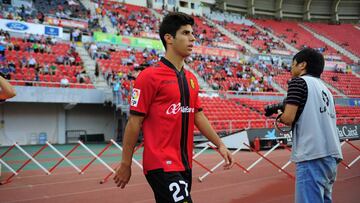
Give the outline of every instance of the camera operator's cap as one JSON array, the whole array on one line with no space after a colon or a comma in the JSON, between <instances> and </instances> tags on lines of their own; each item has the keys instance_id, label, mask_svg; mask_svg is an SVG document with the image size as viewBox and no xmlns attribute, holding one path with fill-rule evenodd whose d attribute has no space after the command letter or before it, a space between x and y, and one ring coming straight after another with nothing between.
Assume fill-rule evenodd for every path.
<instances>
[{"instance_id":1,"label":"camera operator's cap","mask_svg":"<svg viewBox=\"0 0 360 203\"><path fill-rule=\"evenodd\" d=\"M310 48L306 48L298 52L293 58L293 62L295 59L297 63L299 63L306 62L307 66L306 67L307 74L309 74L316 77L320 77L320 76L322 73L323 72L325 63L323 55L318 51L314 49Z\"/></svg>"}]
</instances>

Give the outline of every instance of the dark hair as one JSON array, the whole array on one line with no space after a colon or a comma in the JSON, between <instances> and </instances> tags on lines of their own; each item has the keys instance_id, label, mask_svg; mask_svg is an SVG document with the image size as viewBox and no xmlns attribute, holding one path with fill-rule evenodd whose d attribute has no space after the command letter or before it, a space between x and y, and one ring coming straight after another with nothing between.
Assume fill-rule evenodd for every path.
<instances>
[{"instance_id":1,"label":"dark hair","mask_svg":"<svg viewBox=\"0 0 360 203\"><path fill-rule=\"evenodd\" d=\"M316 77L320 77L324 69L324 59L323 55L319 52L311 48L306 48L298 52L293 58L293 62L295 59L297 63L306 62L306 68L307 74L309 74Z\"/></svg>"},{"instance_id":2,"label":"dark hair","mask_svg":"<svg viewBox=\"0 0 360 203\"><path fill-rule=\"evenodd\" d=\"M189 25L193 26L194 24L194 19L190 16L184 13L180 12L174 12L170 13L164 17L162 22L160 26L160 30L159 32L160 38L166 50L166 43L164 38L165 34L169 34L173 36L175 39L176 33L180 28L180 27L185 25Z\"/></svg>"}]
</instances>

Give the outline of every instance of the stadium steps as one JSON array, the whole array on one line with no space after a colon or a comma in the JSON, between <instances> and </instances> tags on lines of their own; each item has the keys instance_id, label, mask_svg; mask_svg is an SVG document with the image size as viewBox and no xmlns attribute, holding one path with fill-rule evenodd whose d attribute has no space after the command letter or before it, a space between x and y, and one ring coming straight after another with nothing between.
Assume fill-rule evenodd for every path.
<instances>
[{"instance_id":1,"label":"stadium steps","mask_svg":"<svg viewBox=\"0 0 360 203\"><path fill-rule=\"evenodd\" d=\"M337 93L337 95L339 95L344 98L346 98L348 97L336 88L329 84L324 80L323 81L324 83L326 87L327 87Z\"/></svg>"},{"instance_id":2,"label":"stadium steps","mask_svg":"<svg viewBox=\"0 0 360 203\"><path fill-rule=\"evenodd\" d=\"M254 23L253 26L259 30L268 34L268 35L281 42L284 43L285 46L287 50L289 50L296 53L296 52L300 51L299 50L289 44L285 41L281 39L272 33L266 30L265 30L261 27Z\"/></svg>"},{"instance_id":3,"label":"stadium steps","mask_svg":"<svg viewBox=\"0 0 360 203\"><path fill-rule=\"evenodd\" d=\"M153 9L151 8L149 8L150 12L157 18L161 20L162 20L163 16L159 13Z\"/></svg>"},{"instance_id":4,"label":"stadium steps","mask_svg":"<svg viewBox=\"0 0 360 203\"><path fill-rule=\"evenodd\" d=\"M285 94L288 92L284 90L280 85L276 83L277 82L273 80L271 84L272 87L280 92L280 93Z\"/></svg>"},{"instance_id":5,"label":"stadium steps","mask_svg":"<svg viewBox=\"0 0 360 203\"><path fill-rule=\"evenodd\" d=\"M112 89L106 82L103 77L100 77L96 78L95 75L95 69L96 63L89 55L87 51L83 46L82 43L80 43L76 45L76 50L79 54L80 57L84 63L84 67L90 78L92 82L96 88L97 89L103 90L105 94L105 101L113 101L113 98Z\"/></svg>"},{"instance_id":6,"label":"stadium steps","mask_svg":"<svg viewBox=\"0 0 360 203\"><path fill-rule=\"evenodd\" d=\"M352 74L359 78L360 78L360 75L357 73L353 71L352 70Z\"/></svg>"},{"instance_id":7,"label":"stadium steps","mask_svg":"<svg viewBox=\"0 0 360 203\"><path fill-rule=\"evenodd\" d=\"M286 90L285 90L273 80L271 86L279 92L283 94L286 94ZM264 76L258 69L254 68L253 67L252 71L256 76L260 78Z\"/></svg>"},{"instance_id":8,"label":"stadium steps","mask_svg":"<svg viewBox=\"0 0 360 203\"><path fill-rule=\"evenodd\" d=\"M305 30L309 32L316 38L322 41L332 47L338 51L342 54L348 57L355 62L358 62L360 59L360 58L356 56L350 52L343 48L339 45L335 43L329 39L323 36L318 34L310 28L303 24L299 23L299 26L303 28Z\"/></svg>"},{"instance_id":9,"label":"stadium steps","mask_svg":"<svg viewBox=\"0 0 360 203\"><path fill-rule=\"evenodd\" d=\"M90 10L91 15L96 15L95 7L96 6L92 4L90 0L81 0L81 2L84 6L86 9Z\"/></svg>"},{"instance_id":10,"label":"stadium steps","mask_svg":"<svg viewBox=\"0 0 360 203\"><path fill-rule=\"evenodd\" d=\"M106 14L105 17L101 20L100 18L100 25L103 24L104 24L107 30L107 33L116 34L117 32L118 31L114 28L113 27L109 17ZM86 8L90 10L91 14L92 15L96 15L95 9L96 7L96 3L92 2L89 0L81 0L81 2L85 7Z\"/></svg>"},{"instance_id":11,"label":"stadium steps","mask_svg":"<svg viewBox=\"0 0 360 203\"><path fill-rule=\"evenodd\" d=\"M222 33L227 36L236 43L244 47L252 53L255 54L259 54L259 52L253 47L242 40L238 37L233 34L223 27L218 24L214 23L213 21L208 19L209 18L204 18L209 24L215 27Z\"/></svg>"}]
</instances>

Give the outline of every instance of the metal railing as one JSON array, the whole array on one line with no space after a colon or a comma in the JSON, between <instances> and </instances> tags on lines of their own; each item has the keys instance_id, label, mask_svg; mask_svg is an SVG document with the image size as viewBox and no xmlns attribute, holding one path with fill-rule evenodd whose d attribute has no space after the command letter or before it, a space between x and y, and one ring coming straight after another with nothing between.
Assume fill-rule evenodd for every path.
<instances>
[{"instance_id":1,"label":"metal railing","mask_svg":"<svg viewBox=\"0 0 360 203\"><path fill-rule=\"evenodd\" d=\"M47 87L66 88L78 88L89 89L93 89L95 88L93 84L74 83L68 83L68 85L64 86L59 82L52 82L38 81L20 80L9 80L9 81L12 85L19 86L26 86L43 87Z\"/></svg>"},{"instance_id":2,"label":"metal railing","mask_svg":"<svg viewBox=\"0 0 360 203\"><path fill-rule=\"evenodd\" d=\"M275 119L271 118L267 119L263 119L243 120L211 120L209 121L212 126L215 130L216 131L221 133L230 134L238 131L250 129L255 128L274 128L274 125ZM360 117L341 117L337 118L337 125L348 124L359 124L360 122ZM288 127L282 124L279 124L279 127ZM195 134L199 133L198 129L197 131L196 129Z\"/></svg>"}]
</instances>

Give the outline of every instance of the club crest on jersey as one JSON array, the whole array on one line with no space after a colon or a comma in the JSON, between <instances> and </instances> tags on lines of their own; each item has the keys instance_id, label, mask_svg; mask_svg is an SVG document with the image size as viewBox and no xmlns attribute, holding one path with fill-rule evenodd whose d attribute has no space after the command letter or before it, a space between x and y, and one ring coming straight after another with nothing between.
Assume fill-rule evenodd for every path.
<instances>
[{"instance_id":1,"label":"club crest on jersey","mask_svg":"<svg viewBox=\"0 0 360 203\"><path fill-rule=\"evenodd\" d=\"M194 90L195 88L195 84L193 79L190 79L190 85Z\"/></svg>"},{"instance_id":2,"label":"club crest on jersey","mask_svg":"<svg viewBox=\"0 0 360 203\"><path fill-rule=\"evenodd\" d=\"M135 89L132 90L131 105L131 106L136 107L137 107L140 96L140 91L141 93L140 89L133 88Z\"/></svg>"}]
</instances>

